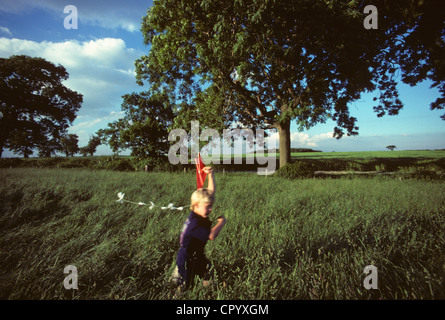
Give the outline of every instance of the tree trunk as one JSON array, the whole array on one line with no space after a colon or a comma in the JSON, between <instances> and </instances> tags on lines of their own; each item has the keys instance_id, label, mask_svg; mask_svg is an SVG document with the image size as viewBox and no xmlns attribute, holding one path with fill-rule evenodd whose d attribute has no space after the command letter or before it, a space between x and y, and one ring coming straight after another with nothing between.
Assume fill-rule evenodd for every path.
<instances>
[{"instance_id":1,"label":"tree trunk","mask_svg":"<svg viewBox=\"0 0 445 320\"><path fill-rule=\"evenodd\" d=\"M4 150L5 145L7 138L8 131L5 128L4 122L2 121L0 125L0 158L2 158L2 154Z\"/></svg>"},{"instance_id":2,"label":"tree trunk","mask_svg":"<svg viewBox=\"0 0 445 320\"><path fill-rule=\"evenodd\" d=\"M4 150L5 139L0 138L0 158L2 158L3 148Z\"/></svg>"},{"instance_id":3,"label":"tree trunk","mask_svg":"<svg viewBox=\"0 0 445 320\"><path fill-rule=\"evenodd\" d=\"M286 120L285 122L278 123L277 125L279 136L279 166L280 168L291 161L290 153L291 140L290 137L290 120Z\"/></svg>"}]
</instances>

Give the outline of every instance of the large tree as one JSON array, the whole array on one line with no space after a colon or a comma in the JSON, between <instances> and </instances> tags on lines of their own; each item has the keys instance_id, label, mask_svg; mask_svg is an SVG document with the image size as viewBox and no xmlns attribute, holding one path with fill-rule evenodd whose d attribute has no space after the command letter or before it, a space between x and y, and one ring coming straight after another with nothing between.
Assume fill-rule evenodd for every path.
<instances>
[{"instance_id":1,"label":"large tree","mask_svg":"<svg viewBox=\"0 0 445 320\"><path fill-rule=\"evenodd\" d=\"M65 87L62 82L68 79L69 75L65 68L60 65L56 66L42 58L37 58L21 55L8 58L0 58L0 156L5 146L22 154L26 157L32 154L33 149L60 138L66 131L68 127L75 119L82 102L82 95Z\"/></svg>"},{"instance_id":2,"label":"large tree","mask_svg":"<svg viewBox=\"0 0 445 320\"><path fill-rule=\"evenodd\" d=\"M367 29L364 25L366 3L362 1L324 1L302 0L297 1L213 0L188 1L184 0L159 0L150 8L143 20L142 29L145 43L151 47L149 53L136 61L138 84L148 83L151 92L166 92L178 102L196 106L200 114L212 114L205 126L215 126L215 115L225 124L236 122L248 127L277 128L279 133L280 166L290 161L290 123L295 120L300 131L330 119L335 120L334 137L341 138L344 134L353 135L359 134L355 118L350 115L348 105L359 98L362 92L379 90L374 108L378 115L395 115L404 106L398 98L396 70L402 67L404 81L413 85L428 77L436 81L436 85L443 84L443 75L434 70L443 60L437 60L443 50L443 14L432 14L435 10L417 1L373 1L378 11L378 29ZM424 12L429 12L436 25L424 29L431 31L428 46L422 43L417 26L425 25ZM193 108L178 110L178 122L196 112ZM402 59L415 52L412 62ZM443 101L436 101L435 108L443 108ZM415 65L423 59L422 66Z\"/></svg>"},{"instance_id":3,"label":"large tree","mask_svg":"<svg viewBox=\"0 0 445 320\"><path fill-rule=\"evenodd\" d=\"M167 139L168 137L168 131L171 127L173 122L174 116L173 110L168 98L163 95L150 94L146 92L127 94L123 96L122 110L125 114L123 118L108 124L108 127L100 130L97 133L101 140L109 145L113 152L117 153L127 149L131 149L131 155L141 159L145 158L158 159L167 155L170 144Z\"/></svg>"}]
</instances>

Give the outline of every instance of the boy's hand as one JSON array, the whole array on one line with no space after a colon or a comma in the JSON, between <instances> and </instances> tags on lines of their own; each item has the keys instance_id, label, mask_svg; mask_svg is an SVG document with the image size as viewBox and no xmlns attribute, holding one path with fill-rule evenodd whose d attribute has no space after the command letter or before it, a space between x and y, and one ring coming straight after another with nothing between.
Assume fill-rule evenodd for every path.
<instances>
[{"instance_id":1,"label":"boy's hand","mask_svg":"<svg viewBox=\"0 0 445 320\"><path fill-rule=\"evenodd\" d=\"M210 167L204 167L202 170L204 173L209 174L213 173L213 169Z\"/></svg>"},{"instance_id":2,"label":"boy's hand","mask_svg":"<svg viewBox=\"0 0 445 320\"><path fill-rule=\"evenodd\" d=\"M213 194L215 193L215 183L214 179L213 170L210 166L207 166L202 169L203 173L204 171L208 176L208 185L207 189Z\"/></svg>"},{"instance_id":3,"label":"boy's hand","mask_svg":"<svg viewBox=\"0 0 445 320\"><path fill-rule=\"evenodd\" d=\"M216 218L218 222L224 222L225 224L226 220L224 216L220 216Z\"/></svg>"}]
</instances>

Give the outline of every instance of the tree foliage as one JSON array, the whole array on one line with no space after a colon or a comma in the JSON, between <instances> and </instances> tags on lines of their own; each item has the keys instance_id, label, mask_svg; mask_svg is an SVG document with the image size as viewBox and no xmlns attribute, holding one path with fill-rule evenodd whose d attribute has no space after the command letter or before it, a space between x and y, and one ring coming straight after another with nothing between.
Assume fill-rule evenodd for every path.
<instances>
[{"instance_id":1,"label":"tree foliage","mask_svg":"<svg viewBox=\"0 0 445 320\"><path fill-rule=\"evenodd\" d=\"M74 156L75 154L79 152L78 142L79 140L77 135L75 134L65 134L67 135L63 135L60 139L59 151L65 153L66 157L70 156Z\"/></svg>"},{"instance_id":2,"label":"tree foliage","mask_svg":"<svg viewBox=\"0 0 445 320\"><path fill-rule=\"evenodd\" d=\"M34 149L45 144L51 145L65 133L68 127L74 120L82 102L82 95L69 89L63 85L62 81L67 80L69 75L63 66L57 66L41 58L35 58L23 55L6 58L0 58L0 152L6 147L27 157L31 154ZM46 149L45 153L52 152Z\"/></svg>"},{"instance_id":3,"label":"tree foliage","mask_svg":"<svg viewBox=\"0 0 445 320\"><path fill-rule=\"evenodd\" d=\"M412 86L422 81L427 79L432 82L432 87L438 88L441 95L434 101L430 104L431 110L438 110L445 109L445 10L443 10L443 1L437 0L428 0L424 1L408 1L394 9L397 14L395 20L400 22L408 31L400 34L396 36L397 39L395 45L391 48L397 57L397 62L401 67L402 73L401 77L403 82ZM445 113L440 117L445 121Z\"/></svg>"},{"instance_id":4,"label":"tree foliage","mask_svg":"<svg viewBox=\"0 0 445 320\"><path fill-rule=\"evenodd\" d=\"M145 43L151 47L149 53L136 61L137 80L140 85L147 84L152 92L164 92L178 105L184 104L187 108L179 108L175 126L197 114L206 115L202 124L207 126L224 125L235 122L248 127L277 128L280 136L280 166L290 161L290 123L295 120L300 131L331 119L336 122L334 137L340 138L344 135L358 135L357 119L349 114L349 104L360 98L361 93L377 90L375 110L378 116L396 115L403 106L397 90L398 70L402 70L402 80L413 85L429 77L444 93L443 76L443 10L435 10L434 1L391 1L377 0L373 3L378 9L379 24L377 29L368 30L363 26L365 1L324 1L302 0L297 1L213 0L186 1L176 0L157 0L143 19L142 29ZM431 106L437 109L444 107L443 96ZM428 40L422 41L424 33L428 33Z\"/></svg>"},{"instance_id":5,"label":"tree foliage","mask_svg":"<svg viewBox=\"0 0 445 320\"><path fill-rule=\"evenodd\" d=\"M107 128L98 131L98 136L105 142L109 144L113 152L117 153L126 149L131 149L131 155L140 158L145 158L149 157L153 159L159 158L167 154L170 145L167 139L169 129L172 125L174 117L173 109L169 102L168 98L162 95L153 95L146 92L127 94L123 96L124 100L122 104L122 109L125 113L124 117L114 122L108 124Z\"/></svg>"},{"instance_id":6,"label":"tree foliage","mask_svg":"<svg viewBox=\"0 0 445 320\"><path fill-rule=\"evenodd\" d=\"M37 146L38 154L39 157L43 157L48 158L52 156L57 154L59 151L63 151L61 149L61 143L60 138L52 138L50 139L44 139L38 142Z\"/></svg>"},{"instance_id":7,"label":"tree foliage","mask_svg":"<svg viewBox=\"0 0 445 320\"><path fill-rule=\"evenodd\" d=\"M33 150L36 145L34 141L35 141L36 135L32 129L25 128L22 130L16 130L10 133L9 138L8 144L9 144L11 150L16 154L21 155L25 158L29 158L29 156L33 154Z\"/></svg>"},{"instance_id":8,"label":"tree foliage","mask_svg":"<svg viewBox=\"0 0 445 320\"><path fill-rule=\"evenodd\" d=\"M89 155L93 156L96 151L97 147L101 144L101 140L99 136L98 135L94 135L90 137L90 138L87 145L83 147L82 146L79 150L80 154L81 152L85 158L88 154Z\"/></svg>"}]
</instances>

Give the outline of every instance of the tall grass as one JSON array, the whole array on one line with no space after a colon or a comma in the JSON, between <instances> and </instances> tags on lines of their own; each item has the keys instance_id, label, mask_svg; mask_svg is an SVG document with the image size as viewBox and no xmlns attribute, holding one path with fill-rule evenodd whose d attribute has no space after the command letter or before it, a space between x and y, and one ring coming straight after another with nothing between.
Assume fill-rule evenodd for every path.
<instances>
[{"instance_id":1,"label":"tall grass","mask_svg":"<svg viewBox=\"0 0 445 320\"><path fill-rule=\"evenodd\" d=\"M127 199L164 205L171 203L187 206L195 185L195 174L116 172L67 169L3 169L0 173L3 182L0 188L1 213L0 218L0 298L9 299L315 299L443 299L445 268L445 184L439 181L405 180L387 178L321 179L288 180L245 173L229 174L216 173L217 193L213 216L226 215L227 223L217 240L208 242L206 252L213 265L213 284L206 288L200 284L178 295L175 287L169 280L174 267L180 230L189 211L167 211L129 204L116 203L118 192L124 192ZM64 267L72 264L78 268L79 290L64 289ZM378 289L366 290L362 284L366 275L362 272L368 264L378 267Z\"/></svg>"}]
</instances>

